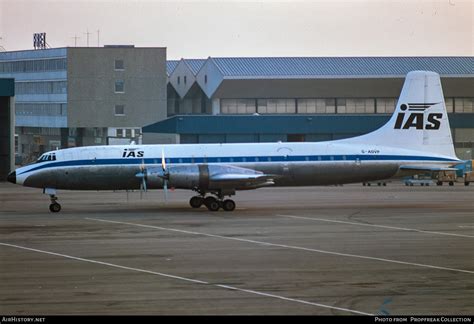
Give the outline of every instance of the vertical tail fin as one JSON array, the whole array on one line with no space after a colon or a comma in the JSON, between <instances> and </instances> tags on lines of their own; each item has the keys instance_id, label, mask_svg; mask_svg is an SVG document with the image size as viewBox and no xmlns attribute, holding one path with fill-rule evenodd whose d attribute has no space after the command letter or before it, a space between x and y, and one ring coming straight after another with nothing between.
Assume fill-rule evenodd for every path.
<instances>
[{"instance_id":1,"label":"vertical tail fin","mask_svg":"<svg viewBox=\"0 0 474 324\"><path fill-rule=\"evenodd\" d=\"M369 134L354 138L355 141L387 146L397 147L446 156L455 158L455 154L448 117L439 75L435 72L423 71L412 71L407 74L395 111L390 120L383 126L379 129Z\"/></svg>"}]
</instances>

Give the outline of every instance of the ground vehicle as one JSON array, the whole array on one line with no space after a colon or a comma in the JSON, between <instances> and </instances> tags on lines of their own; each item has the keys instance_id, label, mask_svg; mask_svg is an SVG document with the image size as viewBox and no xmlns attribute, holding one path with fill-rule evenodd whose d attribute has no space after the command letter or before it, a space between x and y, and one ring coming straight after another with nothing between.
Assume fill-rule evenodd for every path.
<instances>
[{"instance_id":1,"label":"ground vehicle","mask_svg":"<svg viewBox=\"0 0 474 324\"><path fill-rule=\"evenodd\" d=\"M376 185L375 184L379 186L385 186L387 185L387 181L380 182L380 181L378 182L363 182L363 186L371 186L372 184Z\"/></svg>"},{"instance_id":2,"label":"ground vehicle","mask_svg":"<svg viewBox=\"0 0 474 324\"><path fill-rule=\"evenodd\" d=\"M433 179L432 181L431 177L425 176L414 176L412 177L403 179L406 186L412 186L416 185L425 186L429 186L434 184Z\"/></svg>"},{"instance_id":3,"label":"ground vehicle","mask_svg":"<svg viewBox=\"0 0 474 324\"><path fill-rule=\"evenodd\" d=\"M436 178L436 183L438 186L443 185L444 182L448 182L450 186L453 186L455 182L460 181L464 182L464 185L468 187L469 183L474 181L474 175L472 171L473 160L468 160L463 163L456 166L457 171L449 171L439 172Z\"/></svg>"}]
</instances>

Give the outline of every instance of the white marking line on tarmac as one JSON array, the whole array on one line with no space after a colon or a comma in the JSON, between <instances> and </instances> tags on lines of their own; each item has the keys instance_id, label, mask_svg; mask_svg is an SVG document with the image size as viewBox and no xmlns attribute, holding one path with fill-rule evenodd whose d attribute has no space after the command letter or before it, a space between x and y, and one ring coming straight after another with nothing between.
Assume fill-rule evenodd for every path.
<instances>
[{"instance_id":1,"label":"white marking line on tarmac","mask_svg":"<svg viewBox=\"0 0 474 324\"><path fill-rule=\"evenodd\" d=\"M53 252L31 248L17 245L0 242L0 245L10 247L31 251L65 258L89 263L102 265L121 269L128 270L150 274L184 281L227 289L262 296L309 305L352 313L363 315L373 316L374 314L367 313L350 309L343 308L321 304L298 299L289 298L277 295L260 292L252 290L244 289L226 285L218 284L213 284L208 282L172 275L148 270L124 266L106 262L99 261Z\"/></svg>"},{"instance_id":2,"label":"white marking line on tarmac","mask_svg":"<svg viewBox=\"0 0 474 324\"><path fill-rule=\"evenodd\" d=\"M113 223L132 226L156 229L181 233L204 236L222 239L256 244L266 246L276 247L290 249L333 255L348 257L371 260L393 263L427 268L452 271L465 273L474 274L474 271L452 268L443 267L431 265L415 263L367 256L343 253L302 247L279 244L253 240L232 237L228 237L219 235L196 232L156 226L133 223L90 218L84 218L89 220L102 222Z\"/></svg>"},{"instance_id":3,"label":"white marking line on tarmac","mask_svg":"<svg viewBox=\"0 0 474 324\"><path fill-rule=\"evenodd\" d=\"M474 238L474 236L469 235L440 232L429 231L414 229L389 226L372 224L368 224L351 222L335 220L324 219L320 218L306 217L290 215L276 215L280 217L309 220L326 222L346 224L360 226L374 227L381 228L392 229L406 231L437 235L454 236L459 237Z\"/></svg>"}]
</instances>

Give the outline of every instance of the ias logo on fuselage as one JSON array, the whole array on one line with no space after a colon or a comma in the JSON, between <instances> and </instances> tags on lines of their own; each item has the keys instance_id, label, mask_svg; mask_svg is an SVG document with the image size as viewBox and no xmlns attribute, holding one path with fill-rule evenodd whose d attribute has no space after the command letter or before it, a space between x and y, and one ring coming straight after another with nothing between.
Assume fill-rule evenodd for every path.
<instances>
[{"instance_id":1,"label":"ias logo on fuselage","mask_svg":"<svg viewBox=\"0 0 474 324\"><path fill-rule=\"evenodd\" d=\"M443 115L442 113L431 113L427 115L426 124L424 118L424 112L432 106L438 103L409 103L407 104L402 104L400 107L401 112L397 114L397 118L395 124L394 129L407 129L414 128L420 130L436 130L440 128L441 122ZM407 114L408 118L405 118Z\"/></svg>"},{"instance_id":2,"label":"ias logo on fuselage","mask_svg":"<svg viewBox=\"0 0 474 324\"><path fill-rule=\"evenodd\" d=\"M134 148L130 148L128 149L124 149L122 156L123 158L136 157L144 157L144 151L141 151Z\"/></svg>"}]
</instances>

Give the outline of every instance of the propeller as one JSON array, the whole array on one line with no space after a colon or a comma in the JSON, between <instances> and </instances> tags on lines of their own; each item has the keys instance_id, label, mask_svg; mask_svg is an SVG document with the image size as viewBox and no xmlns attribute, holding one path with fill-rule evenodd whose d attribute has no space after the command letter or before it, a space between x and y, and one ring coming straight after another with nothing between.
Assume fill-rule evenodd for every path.
<instances>
[{"instance_id":1,"label":"propeller","mask_svg":"<svg viewBox=\"0 0 474 324\"><path fill-rule=\"evenodd\" d=\"M141 178L140 189L140 199L142 199L142 196L143 192L147 192L147 183L146 185L147 177L147 172L145 164L143 159L142 158L142 163L140 166L140 172L136 174L137 179L138 178Z\"/></svg>"},{"instance_id":2,"label":"propeller","mask_svg":"<svg viewBox=\"0 0 474 324\"><path fill-rule=\"evenodd\" d=\"M168 198L168 190L169 172L167 168L165 156L164 149L162 149L161 168L156 174L163 180L163 186L165 202L167 202ZM147 177L148 175L146 166L143 159L140 167L140 171L134 176L141 179L140 188L140 198L142 198L142 193L147 191ZM154 167L151 171L151 174L155 174L155 170Z\"/></svg>"},{"instance_id":3,"label":"propeller","mask_svg":"<svg viewBox=\"0 0 474 324\"><path fill-rule=\"evenodd\" d=\"M162 149L162 158L161 162L162 168L162 173L160 176L163 180L163 186L165 202L167 202L168 198L168 187L169 173L166 166L166 161L164 153L164 149Z\"/></svg>"}]
</instances>

